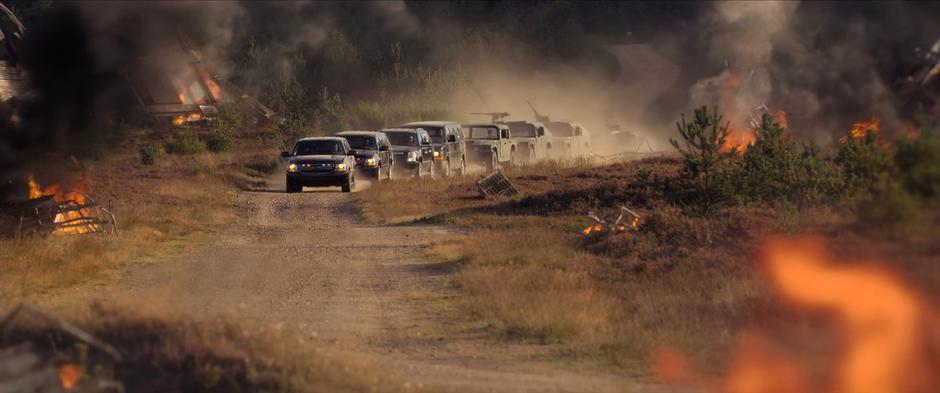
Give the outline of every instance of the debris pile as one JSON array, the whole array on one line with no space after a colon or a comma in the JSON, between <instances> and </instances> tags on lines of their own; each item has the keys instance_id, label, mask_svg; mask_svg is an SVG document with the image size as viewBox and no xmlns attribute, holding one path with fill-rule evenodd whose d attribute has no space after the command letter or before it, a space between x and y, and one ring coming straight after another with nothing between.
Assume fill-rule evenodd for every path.
<instances>
[{"instance_id":1,"label":"debris pile","mask_svg":"<svg viewBox=\"0 0 940 393\"><path fill-rule=\"evenodd\" d=\"M640 216L636 213L622 205L619 214L616 218L612 220L607 217L601 217L592 211L587 214L594 222L583 229L582 232L585 236L597 233L615 233L627 231L638 231Z\"/></svg>"}]
</instances>

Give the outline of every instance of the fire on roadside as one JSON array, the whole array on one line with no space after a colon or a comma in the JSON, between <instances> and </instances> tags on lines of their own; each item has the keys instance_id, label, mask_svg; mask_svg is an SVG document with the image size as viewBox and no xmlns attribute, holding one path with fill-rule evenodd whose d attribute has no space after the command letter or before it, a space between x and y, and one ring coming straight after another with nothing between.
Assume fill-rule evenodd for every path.
<instances>
[{"instance_id":1,"label":"fire on roadside","mask_svg":"<svg viewBox=\"0 0 940 393\"><path fill-rule=\"evenodd\" d=\"M769 334L759 331L748 332L739 338L726 372L717 379L707 379L692 370L687 358L676 350L661 350L654 353L651 364L653 373L664 382L699 386L711 391L733 393L799 392L804 393L871 393L882 392L909 393L934 391L940 380L936 372L940 364L935 356L940 338L936 314L917 293L890 273L867 264L848 265L829 261L822 240L815 238L773 239L766 244L764 260L771 282L784 302L798 309L815 312L826 317L835 329L838 347L832 354L831 365L825 369L825 378L811 377L815 371L783 345L776 345Z\"/></svg>"},{"instance_id":2,"label":"fire on roadside","mask_svg":"<svg viewBox=\"0 0 940 393\"><path fill-rule=\"evenodd\" d=\"M40 198L44 196L52 196L55 202L62 203L73 201L78 205L84 206L88 203L86 195L93 189L93 183L91 177L84 175L76 177L64 183L55 183L45 186L36 181L34 174L27 174L28 198L33 199ZM55 215L54 222L58 224L65 224L88 217L92 217L92 212L84 207L79 209L64 211ZM85 226L66 226L58 226L54 233L57 235L76 234L92 233L96 228Z\"/></svg>"}]
</instances>

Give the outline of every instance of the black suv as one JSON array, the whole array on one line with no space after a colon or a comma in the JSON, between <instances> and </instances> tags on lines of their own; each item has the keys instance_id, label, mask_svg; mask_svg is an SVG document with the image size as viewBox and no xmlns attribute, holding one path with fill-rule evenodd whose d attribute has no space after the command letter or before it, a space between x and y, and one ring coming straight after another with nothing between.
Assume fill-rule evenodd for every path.
<instances>
[{"instance_id":1,"label":"black suv","mask_svg":"<svg viewBox=\"0 0 940 393\"><path fill-rule=\"evenodd\" d=\"M333 137L313 137L299 139L295 144L292 150L288 152L282 152L282 156L288 158L288 164L286 176L286 192L291 193L300 192L304 186L315 187L340 186L343 192L350 192L355 186L355 160L352 154L352 150L345 138Z\"/></svg>"},{"instance_id":2,"label":"black suv","mask_svg":"<svg viewBox=\"0 0 940 393\"><path fill-rule=\"evenodd\" d=\"M386 135L380 132L362 131L343 131L334 135L346 139L353 150L357 168L375 178L380 180L384 174L387 180L392 178L392 174L393 158L390 149L391 145Z\"/></svg>"},{"instance_id":3,"label":"black suv","mask_svg":"<svg viewBox=\"0 0 940 393\"><path fill-rule=\"evenodd\" d=\"M391 150L393 154L396 167L411 171L415 177L420 177L424 172L433 176L435 172L433 162L433 152L431 143L431 139L427 132L422 129L393 128L381 130L387 137L391 144Z\"/></svg>"},{"instance_id":4,"label":"black suv","mask_svg":"<svg viewBox=\"0 0 940 393\"><path fill-rule=\"evenodd\" d=\"M419 128L424 130L430 135L433 151L433 156L438 172L449 176L452 170L461 174L465 173L466 167L466 150L460 124L454 122L436 121L425 121L404 124L399 128L417 129Z\"/></svg>"}]
</instances>

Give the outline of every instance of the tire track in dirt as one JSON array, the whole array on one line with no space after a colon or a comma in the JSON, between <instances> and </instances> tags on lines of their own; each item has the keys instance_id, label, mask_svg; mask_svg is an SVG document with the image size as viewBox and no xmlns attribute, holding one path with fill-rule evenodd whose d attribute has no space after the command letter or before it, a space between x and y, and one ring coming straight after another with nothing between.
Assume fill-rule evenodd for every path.
<instances>
[{"instance_id":1,"label":"tire track in dirt","mask_svg":"<svg viewBox=\"0 0 940 393\"><path fill-rule=\"evenodd\" d=\"M330 352L349 361L373 364L410 384L434 392L616 392L661 391L615 374L577 371L532 359L545 350L533 345L499 344L480 338L480 333L463 332L446 310L431 305L427 299L454 296L455 290L449 282L449 272L422 257L422 248L451 234L447 228L430 226L366 226L356 216L351 195L335 192L280 193L273 190L240 193L238 200L244 216L226 240L199 249L180 259L150 264L130 272L125 288L132 296L161 298L190 314L206 318L226 318L271 324L321 344Z\"/></svg>"}]
</instances>

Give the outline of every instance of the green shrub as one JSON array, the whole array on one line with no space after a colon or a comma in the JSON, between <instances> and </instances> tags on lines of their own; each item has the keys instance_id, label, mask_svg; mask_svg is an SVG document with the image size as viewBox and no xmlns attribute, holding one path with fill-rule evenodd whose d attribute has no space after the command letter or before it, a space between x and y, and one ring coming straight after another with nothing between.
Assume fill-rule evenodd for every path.
<instances>
[{"instance_id":1,"label":"green shrub","mask_svg":"<svg viewBox=\"0 0 940 393\"><path fill-rule=\"evenodd\" d=\"M139 151L140 160L141 164L146 165L155 165L159 153L158 147L152 144L147 144L142 147Z\"/></svg>"},{"instance_id":2,"label":"green shrub","mask_svg":"<svg viewBox=\"0 0 940 393\"><path fill-rule=\"evenodd\" d=\"M217 153L227 150L233 145L233 130L221 127L215 127L207 135L205 141L205 146L209 151Z\"/></svg>"},{"instance_id":3,"label":"green shrub","mask_svg":"<svg viewBox=\"0 0 940 393\"><path fill-rule=\"evenodd\" d=\"M927 217L918 198L905 188L900 180L893 179L885 179L880 183L874 186L873 193L871 197L858 205L857 212L859 223L869 230L885 234L894 237L907 237L915 235L924 229Z\"/></svg>"},{"instance_id":4,"label":"green shrub","mask_svg":"<svg viewBox=\"0 0 940 393\"><path fill-rule=\"evenodd\" d=\"M716 109L710 114L705 106L694 111L694 118L687 123L684 114L677 127L683 141L681 146L678 140L670 139L670 143L679 151L683 158L683 167L678 176L668 187L667 196L672 202L677 203L698 214L709 215L719 208L730 204L733 200L733 189L730 177L731 162L737 155L737 148L732 148L728 151L722 151L730 132L728 123L722 124L722 116L718 114Z\"/></svg>"},{"instance_id":5,"label":"green shrub","mask_svg":"<svg viewBox=\"0 0 940 393\"><path fill-rule=\"evenodd\" d=\"M836 162L841 166L844 180L844 190L851 199L862 199L874 192L876 187L887 182L891 178L896 176L897 169L890 151L877 140L875 132L869 131L862 137L848 137L843 143L837 154Z\"/></svg>"},{"instance_id":6,"label":"green shrub","mask_svg":"<svg viewBox=\"0 0 940 393\"><path fill-rule=\"evenodd\" d=\"M181 155L187 155L199 153L205 151L205 146L194 133L183 131L164 144L164 149L168 154Z\"/></svg>"},{"instance_id":7,"label":"green shrub","mask_svg":"<svg viewBox=\"0 0 940 393\"><path fill-rule=\"evenodd\" d=\"M895 161L902 175L901 179L906 189L922 197L931 198L940 196L940 136L925 131L918 139L902 139L897 142L897 148L895 154Z\"/></svg>"},{"instance_id":8,"label":"green shrub","mask_svg":"<svg viewBox=\"0 0 940 393\"><path fill-rule=\"evenodd\" d=\"M740 178L741 194L752 202L782 202L786 204L803 204L820 202L830 198L837 190L841 181L836 167L832 163L820 156L818 148L814 145L798 146L790 137L786 129L781 126L774 116L766 113L762 118L760 126L755 129L756 140L743 154L743 164Z\"/></svg>"}]
</instances>

